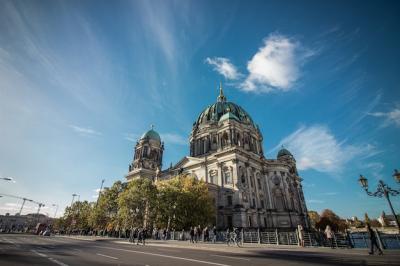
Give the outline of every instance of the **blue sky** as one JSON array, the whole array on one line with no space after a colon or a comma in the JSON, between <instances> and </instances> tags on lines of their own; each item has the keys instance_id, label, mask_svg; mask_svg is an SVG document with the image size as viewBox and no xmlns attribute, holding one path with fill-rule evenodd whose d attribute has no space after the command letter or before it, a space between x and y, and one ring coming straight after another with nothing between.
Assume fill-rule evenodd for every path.
<instances>
[{"instance_id":1,"label":"blue sky","mask_svg":"<svg viewBox=\"0 0 400 266\"><path fill-rule=\"evenodd\" d=\"M282 143L295 155L304 184L304 193L310 210L332 209L342 217L361 216L367 211L372 218L378 216L382 210L389 212L386 202L382 199L367 197L357 183L358 174L365 174L374 189L377 180L382 179L394 188L400 189L391 176L394 168L399 168L400 92L399 88L400 36L398 28L400 6L393 1L370 2L306 1L299 3L278 1L82 1L0 1L0 177L14 177L15 183L1 181L0 192L29 198L48 204L42 211L53 216L55 209L50 204L59 204L61 210L70 203L72 193L81 194L81 199L94 200L102 178L107 187L117 180L123 180L132 157L135 140L153 124L165 142L164 168L176 162L189 153L188 140L192 124L203 109L216 100L218 83L222 81L227 99L242 106L260 127L264 137L264 149L268 158L274 158ZM20 200L4 197L0 201L0 213L17 212ZM34 205L28 203L24 213L35 211ZM394 208L400 212L400 200L394 199Z\"/></svg>"}]
</instances>

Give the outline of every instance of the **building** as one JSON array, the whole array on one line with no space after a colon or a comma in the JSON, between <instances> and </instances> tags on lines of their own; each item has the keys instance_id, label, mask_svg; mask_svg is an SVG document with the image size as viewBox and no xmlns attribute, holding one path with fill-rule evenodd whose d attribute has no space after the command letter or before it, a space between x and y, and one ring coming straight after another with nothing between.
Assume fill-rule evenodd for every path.
<instances>
[{"instance_id":1,"label":"building","mask_svg":"<svg viewBox=\"0 0 400 266\"><path fill-rule=\"evenodd\" d=\"M244 109L236 104L227 100L220 85L220 91L215 103L206 107L200 114L194 123L189 141L190 147L190 155L184 157L175 165L161 171L164 146L158 133L152 128L141 136L135 147L133 162L129 166L129 173L125 176L129 180L137 178L167 179L181 173L189 174L203 180L208 184L210 193L216 208L216 225L220 228L232 227L293 228L300 224L306 228L310 227L301 183L302 179L298 176L295 157L284 147L278 152L276 159L268 159L264 157L262 141L263 137L258 126Z\"/></svg>"},{"instance_id":2,"label":"building","mask_svg":"<svg viewBox=\"0 0 400 266\"><path fill-rule=\"evenodd\" d=\"M26 231L32 229L36 227L37 223L48 224L46 225L52 224L53 220L53 219L43 214L29 213L31 214L21 215L17 214L13 215L11 215L8 213L4 215L0 215L0 232L17 231L21 231L19 232Z\"/></svg>"}]
</instances>

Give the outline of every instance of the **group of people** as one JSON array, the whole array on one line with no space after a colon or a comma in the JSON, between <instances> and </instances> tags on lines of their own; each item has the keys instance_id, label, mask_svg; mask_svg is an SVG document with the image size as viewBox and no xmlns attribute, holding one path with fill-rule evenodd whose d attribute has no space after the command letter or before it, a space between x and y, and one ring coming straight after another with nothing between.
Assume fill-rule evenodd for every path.
<instances>
[{"instance_id":1,"label":"group of people","mask_svg":"<svg viewBox=\"0 0 400 266\"><path fill-rule=\"evenodd\" d=\"M378 253L379 255L383 255L383 252L377 241L376 234L372 228L371 227L369 223L367 223L365 227L367 231L370 242L370 249L369 254L372 255L374 254L375 248L379 251ZM328 241L329 246L333 249L335 248L334 242L334 238L335 236L333 231L330 226L331 225L327 225L325 231L324 230L327 239Z\"/></svg>"},{"instance_id":2,"label":"group of people","mask_svg":"<svg viewBox=\"0 0 400 266\"><path fill-rule=\"evenodd\" d=\"M210 231L208 227L206 227L202 230L200 226L201 225L195 227L191 227L189 232L190 238L190 242L192 243L196 243L201 240L202 240L205 242L209 242L210 240ZM216 235L217 231L215 226L214 226L212 232L213 230L213 242L217 241L216 240ZM184 236L183 233L181 234L182 238ZM203 236L203 240L202 238Z\"/></svg>"},{"instance_id":3,"label":"group of people","mask_svg":"<svg viewBox=\"0 0 400 266\"><path fill-rule=\"evenodd\" d=\"M136 243L138 246L140 242L143 245L145 245L146 238L148 231L146 228L133 228L130 232L129 238L129 242L133 243L133 244L135 243L135 239L137 239Z\"/></svg>"},{"instance_id":4,"label":"group of people","mask_svg":"<svg viewBox=\"0 0 400 266\"><path fill-rule=\"evenodd\" d=\"M158 228L154 228L152 234L154 240L168 240L170 234L170 230L167 228L162 229L161 232Z\"/></svg>"}]
</instances>

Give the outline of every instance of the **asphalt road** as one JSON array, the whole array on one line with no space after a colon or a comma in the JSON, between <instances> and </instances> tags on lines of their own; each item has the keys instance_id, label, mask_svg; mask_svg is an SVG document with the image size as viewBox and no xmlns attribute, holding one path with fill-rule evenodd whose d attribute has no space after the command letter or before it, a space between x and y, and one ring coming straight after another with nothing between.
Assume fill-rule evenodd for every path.
<instances>
[{"instance_id":1,"label":"asphalt road","mask_svg":"<svg viewBox=\"0 0 400 266\"><path fill-rule=\"evenodd\" d=\"M147 265L151 266L158 265L171 265L175 266L186 265L194 266L199 265L205 266L210 265L230 266L241 265L338 265L400 265L400 251L395 251L386 252L385 256L368 256L365 250L352 250L304 249L244 248L219 246L214 249L193 249L152 245L148 246L140 246L129 244L117 243L113 241L89 241L57 237L48 237L28 235L9 235L0 235L0 265L58 265L62 266L73 265Z\"/></svg>"}]
</instances>

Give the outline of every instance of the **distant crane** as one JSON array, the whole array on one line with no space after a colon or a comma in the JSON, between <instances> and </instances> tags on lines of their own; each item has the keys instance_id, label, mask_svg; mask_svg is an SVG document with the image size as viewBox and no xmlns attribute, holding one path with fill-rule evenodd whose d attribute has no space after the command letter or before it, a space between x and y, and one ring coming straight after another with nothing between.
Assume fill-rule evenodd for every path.
<instances>
[{"instance_id":1,"label":"distant crane","mask_svg":"<svg viewBox=\"0 0 400 266\"><path fill-rule=\"evenodd\" d=\"M21 199L23 200L20 210L18 214L19 215L21 215L22 211L26 201L27 201L37 204L38 206L37 217L40 211L41 207L44 207L45 205L45 204L29 199L22 197L15 196L13 195L5 194L1 194L2 196L13 197L11 198Z\"/></svg>"}]
</instances>

